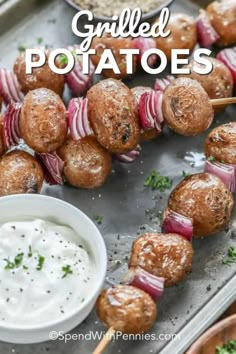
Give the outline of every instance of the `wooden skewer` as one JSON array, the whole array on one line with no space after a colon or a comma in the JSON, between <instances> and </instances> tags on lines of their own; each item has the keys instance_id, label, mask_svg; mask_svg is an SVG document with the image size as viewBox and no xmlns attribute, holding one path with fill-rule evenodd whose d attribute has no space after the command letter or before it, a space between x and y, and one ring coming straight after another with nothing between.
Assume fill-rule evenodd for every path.
<instances>
[{"instance_id":1,"label":"wooden skewer","mask_svg":"<svg viewBox=\"0 0 236 354\"><path fill-rule=\"evenodd\" d=\"M103 338L98 345L94 351L93 354L102 354L102 353L110 342L112 338L116 331L111 327L111 328L108 329L108 330L103 337Z\"/></svg>"},{"instance_id":2,"label":"wooden skewer","mask_svg":"<svg viewBox=\"0 0 236 354\"><path fill-rule=\"evenodd\" d=\"M231 104L236 104L236 97L231 97L229 98L213 99L211 99L211 103L214 109L215 108Z\"/></svg>"}]
</instances>

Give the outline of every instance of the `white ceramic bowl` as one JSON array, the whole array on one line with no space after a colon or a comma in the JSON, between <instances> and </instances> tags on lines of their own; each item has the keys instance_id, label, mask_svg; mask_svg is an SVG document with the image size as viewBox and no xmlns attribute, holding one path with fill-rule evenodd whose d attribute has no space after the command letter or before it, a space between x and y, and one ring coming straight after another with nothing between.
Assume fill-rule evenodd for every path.
<instances>
[{"instance_id":1,"label":"white ceramic bowl","mask_svg":"<svg viewBox=\"0 0 236 354\"><path fill-rule=\"evenodd\" d=\"M52 331L61 332L67 332L74 328L86 318L93 308L100 291L103 285L107 268L107 255L105 245L102 237L99 231L93 222L81 211L75 207L61 200L46 196L40 195L33 195L17 195L4 197L0 198L0 223L8 221L14 221L22 219L26 219L36 218L47 219L57 223L67 225L78 231L79 235L87 244L95 262L96 268L96 280L90 294L83 303L78 305L78 308L74 308L72 312L67 314L63 319L53 320L42 325L34 325L26 326L0 325L0 340L13 343L20 343L24 344L35 343L49 340L49 333Z\"/></svg>"}]
</instances>

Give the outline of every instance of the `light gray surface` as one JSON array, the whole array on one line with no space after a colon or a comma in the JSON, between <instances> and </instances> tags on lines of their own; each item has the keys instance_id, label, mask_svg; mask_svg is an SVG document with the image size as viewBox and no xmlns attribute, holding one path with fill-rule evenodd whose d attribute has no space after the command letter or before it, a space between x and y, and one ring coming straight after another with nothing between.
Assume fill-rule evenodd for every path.
<instances>
[{"instance_id":1,"label":"light gray surface","mask_svg":"<svg viewBox=\"0 0 236 354\"><path fill-rule=\"evenodd\" d=\"M77 190L70 187L44 187L44 193L67 201L77 206L93 219L96 214L103 215L103 223L99 227L104 237L109 255L109 261L108 282L119 282L127 268L127 259L130 253L131 244L138 234L150 230L160 230L159 221L157 214L165 208L167 199L170 191L163 193L146 190L143 186L144 179L153 169L157 169L164 175L168 175L173 181L173 188L182 178L182 171L194 173L202 170L202 166L196 167L191 167L189 162L184 159L191 152L202 153L205 135L193 138L182 137L166 130L162 136L155 141L144 144L140 157L133 165L123 165L118 162L114 163L114 171L107 182L103 187L93 191ZM159 313L157 322L152 331L157 334L163 333L171 334L183 331L178 346L175 342L172 348L166 349L163 353L173 354L182 353L191 340L189 333L196 330L201 331L215 319L236 297L234 278L229 290L225 289L219 291L233 276L235 272L235 267L223 266L221 262L229 245L236 245L234 237L234 229L232 226L230 230L204 240L194 240L193 244L195 252L193 271L186 281L175 287L166 289L163 297L158 304ZM37 44L37 38L42 37L44 44L52 45L56 48L76 43L78 39L71 33L71 21L74 12L61 1L40 1L41 10L29 13L24 12L25 16L22 21L1 37L0 46L0 66L12 67L17 54L17 45L26 45L31 46ZM60 354L91 354L98 341L72 341L66 344L60 341L32 345L13 345L4 343L0 343L0 354L9 354L13 352L19 354L39 354L43 353ZM106 352L111 354L122 353L139 354L159 352L167 344L163 341L145 341L129 342L120 340L110 344ZM105 329L93 312L87 319L84 324L75 329L72 333L88 333L91 329L101 331ZM131 87L141 85L152 86L155 78L146 74L141 74L126 83ZM177 0L172 8L193 14L197 11L197 7L188 1L184 0ZM236 110L231 106L222 114L216 117L214 125L234 120ZM211 299L210 305L200 312ZM220 308L216 315L216 307Z\"/></svg>"}]
</instances>

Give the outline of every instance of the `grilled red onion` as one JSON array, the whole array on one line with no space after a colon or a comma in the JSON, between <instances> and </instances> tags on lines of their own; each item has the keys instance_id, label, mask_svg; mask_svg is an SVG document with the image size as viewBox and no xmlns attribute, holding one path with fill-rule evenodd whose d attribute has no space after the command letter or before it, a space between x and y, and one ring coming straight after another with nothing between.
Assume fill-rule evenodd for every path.
<instances>
[{"instance_id":1,"label":"grilled red onion","mask_svg":"<svg viewBox=\"0 0 236 354\"><path fill-rule=\"evenodd\" d=\"M4 116L4 130L3 135L4 139L4 143L7 149L18 144L18 143L21 138L19 120L20 122L21 103L11 102L7 107Z\"/></svg>"},{"instance_id":2,"label":"grilled red onion","mask_svg":"<svg viewBox=\"0 0 236 354\"><path fill-rule=\"evenodd\" d=\"M64 163L59 157L56 153L35 153L35 156L42 166L44 171L45 177L46 182L50 185L61 185L64 183L63 178L63 173Z\"/></svg>"},{"instance_id":3,"label":"grilled red onion","mask_svg":"<svg viewBox=\"0 0 236 354\"><path fill-rule=\"evenodd\" d=\"M215 43L220 37L218 33L216 32L214 28L211 24L209 18L207 14L204 10L202 10L197 20L197 25L198 41L201 47L208 47Z\"/></svg>"},{"instance_id":4,"label":"grilled red onion","mask_svg":"<svg viewBox=\"0 0 236 354\"><path fill-rule=\"evenodd\" d=\"M235 85L236 83L236 47L232 47L234 48L228 48L224 49L218 53L217 58L219 60L225 64L231 72L234 80Z\"/></svg>"},{"instance_id":5,"label":"grilled red onion","mask_svg":"<svg viewBox=\"0 0 236 354\"><path fill-rule=\"evenodd\" d=\"M162 229L164 233L175 233L181 235L187 239L189 241L191 241L193 236L193 224L192 219L182 215L168 208L164 213L163 223L162 225Z\"/></svg>"},{"instance_id":6,"label":"grilled red onion","mask_svg":"<svg viewBox=\"0 0 236 354\"><path fill-rule=\"evenodd\" d=\"M17 79L14 73L13 73L7 69L2 68L1 70L0 68L0 97L1 95L6 105L12 101L16 102L20 102L22 101L24 96L20 90L20 87Z\"/></svg>"},{"instance_id":7,"label":"grilled red onion","mask_svg":"<svg viewBox=\"0 0 236 354\"><path fill-rule=\"evenodd\" d=\"M73 139L78 140L86 136L93 134L93 132L88 119L88 100L86 97L85 99L78 97L80 98L75 98L73 99L69 102L68 111L69 126L71 135Z\"/></svg>"},{"instance_id":8,"label":"grilled red onion","mask_svg":"<svg viewBox=\"0 0 236 354\"><path fill-rule=\"evenodd\" d=\"M159 91L164 91L175 78L173 77L175 76L168 75L164 78L157 78L154 85L154 90Z\"/></svg>"},{"instance_id":9,"label":"grilled red onion","mask_svg":"<svg viewBox=\"0 0 236 354\"><path fill-rule=\"evenodd\" d=\"M235 191L236 184L236 180L235 166L233 165L221 163L216 161L212 161L206 160L204 171L213 174L217 176L224 182L226 186L231 192Z\"/></svg>"},{"instance_id":10,"label":"grilled red onion","mask_svg":"<svg viewBox=\"0 0 236 354\"><path fill-rule=\"evenodd\" d=\"M139 144L136 149L129 152L125 154L115 155L116 159L120 161L120 162L127 163L133 163L138 157L140 155L141 147Z\"/></svg>"},{"instance_id":11,"label":"grilled red onion","mask_svg":"<svg viewBox=\"0 0 236 354\"><path fill-rule=\"evenodd\" d=\"M151 274L143 269L139 267L135 267L137 268L132 268L128 271L127 275L123 278L122 283L123 284L131 285L140 289L144 291L150 295L155 301L159 299L162 295L164 291L164 285L165 279Z\"/></svg>"},{"instance_id":12,"label":"grilled red onion","mask_svg":"<svg viewBox=\"0 0 236 354\"><path fill-rule=\"evenodd\" d=\"M148 38L138 37L133 40L134 47L138 49L139 49L140 55L139 53L138 60L139 58L139 63L141 63L141 59L143 55L147 50L151 49L156 48L155 40L152 38ZM150 67L154 67L154 66L157 61L157 56L154 54L153 54L149 56L148 60L148 64Z\"/></svg>"},{"instance_id":13,"label":"grilled red onion","mask_svg":"<svg viewBox=\"0 0 236 354\"><path fill-rule=\"evenodd\" d=\"M139 103L139 112L141 127L146 130L155 128L159 131L161 131L161 126L164 120L162 110L162 103L163 95L161 91L156 91L152 90L150 93L146 92L145 93L141 95Z\"/></svg>"},{"instance_id":14,"label":"grilled red onion","mask_svg":"<svg viewBox=\"0 0 236 354\"><path fill-rule=\"evenodd\" d=\"M83 68L81 56L75 54L75 50L80 47L75 45L76 46L72 46L68 47L68 51L69 49L75 57L75 65L72 71L69 73L65 75L65 80L69 88L74 96L79 96L84 94L89 88L92 84L93 80L94 66L90 59L89 66L90 70L89 74L84 74L83 72Z\"/></svg>"}]
</instances>

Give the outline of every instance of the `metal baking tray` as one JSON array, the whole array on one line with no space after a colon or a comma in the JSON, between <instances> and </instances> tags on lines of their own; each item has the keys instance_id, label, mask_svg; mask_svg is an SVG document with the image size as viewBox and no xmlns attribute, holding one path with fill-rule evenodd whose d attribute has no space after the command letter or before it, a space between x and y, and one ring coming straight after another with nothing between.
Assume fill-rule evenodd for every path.
<instances>
[{"instance_id":1,"label":"metal baking tray","mask_svg":"<svg viewBox=\"0 0 236 354\"><path fill-rule=\"evenodd\" d=\"M145 177L154 169L173 179L173 188L182 178L182 171L195 173L203 170L202 152L206 134L194 138L183 137L165 129L162 136L154 141L144 144L140 158L132 166L114 162L114 169L109 179L103 187L95 190L77 190L69 186L45 187L42 193L65 200L80 208L93 219L96 214L103 215L103 223L99 227L106 243L109 257L107 284L118 283L126 271L132 242L138 235L150 230L160 230L159 212L164 210L170 190L162 193L145 189L143 185ZM158 304L158 319L151 333L158 334L179 334L175 341L166 340L130 341L119 340L109 345L105 353L118 353L141 354L147 353L182 354L189 346L209 325L213 323L236 298L236 266L229 267L222 265L222 260L230 245L236 245L235 229L236 225L235 216L228 230L206 239L193 241L195 252L193 271L184 282L175 287L166 289L163 297ZM71 30L71 22L74 11L62 1L32 0L9 0L14 4L10 9L2 6L0 20L1 35L0 40L0 65L11 68L18 53L18 45L32 46L37 44L38 38L42 38L44 44L60 47L79 42ZM40 354L44 353L57 354L91 354L99 339L95 340L72 341L65 343L59 340L33 345L15 345L0 342L0 354ZM71 333L86 333L105 330L93 311L87 319ZM186 0L175 0L171 10L196 15L199 4ZM152 75L141 73L126 82L131 87L142 85L152 86L155 79ZM214 126L234 120L236 112L235 107L229 106L225 112L216 116ZM206 0L200 4L206 5Z\"/></svg>"}]
</instances>

